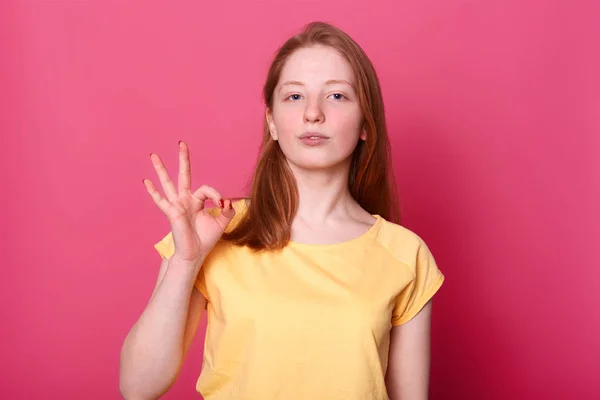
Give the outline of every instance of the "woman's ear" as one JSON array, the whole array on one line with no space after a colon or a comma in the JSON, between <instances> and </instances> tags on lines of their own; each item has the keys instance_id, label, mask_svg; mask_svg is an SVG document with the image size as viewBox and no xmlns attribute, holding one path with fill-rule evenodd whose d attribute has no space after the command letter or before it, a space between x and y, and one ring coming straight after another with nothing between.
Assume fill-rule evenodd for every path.
<instances>
[{"instance_id":1,"label":"woman's ear","mask_svg":"<svg viewBox=\"0 0 600 400\"><path fill-rule=\"evenodd\" d=\"M363 125L363 127L359 137L361 140L365 141L367 137L367 132L366 125Z\"/></svg>"},{"instance_id":2,"label":"woman's ear","mask_svg":"<svg viewBox=\"0 0 600 400\"><path fill-rule=\"evenodd\" d=\"M270 133L273 140L276 141L278 140L277 132L275 124L274 124L271 111L268 108L266 111L266 118Z\"/></svg>"}]
</instances>

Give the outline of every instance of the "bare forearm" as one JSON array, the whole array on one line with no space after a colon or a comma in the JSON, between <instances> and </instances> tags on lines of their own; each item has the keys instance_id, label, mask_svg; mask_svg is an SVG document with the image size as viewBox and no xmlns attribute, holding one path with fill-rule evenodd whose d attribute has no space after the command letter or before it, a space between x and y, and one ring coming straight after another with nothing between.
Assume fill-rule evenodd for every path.
<instances>
[{"instance_id":1,"label":"bare forearm","mask_svg":"<svg viewBox=\"0 0 600 400\"><path fill-rule=\"evenodd\" d=\"M128 394L133 398L154 399L166 392L176 379L183 358L184 336L189 308L190 298L197 273L197 266L171 259L148 304L139 319L133 327L124 342L121 354L121 387L124 397Z\"/></svg>"}]
</instances>

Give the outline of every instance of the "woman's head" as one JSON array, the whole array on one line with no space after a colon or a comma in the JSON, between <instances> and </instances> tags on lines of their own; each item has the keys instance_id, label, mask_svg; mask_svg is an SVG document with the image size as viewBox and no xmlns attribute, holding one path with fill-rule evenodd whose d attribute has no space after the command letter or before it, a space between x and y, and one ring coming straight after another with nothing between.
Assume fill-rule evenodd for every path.
<instances>
[{"instance_id":1,"label":"woman's head","mask_svg":"<svg viewBox=\"0 0 600 400\"><path fill-rule=\"evenodd\" d=\"M278 51L269 69L263 91L266 108L261 152L253 180L250 207L242 221L226 238L256 249L274 249L283 247L290 238L290 227L298 205L298 195L293 169L321 169L345 167L348 172L348 182L350 193L365 210L395 222L400 222L395 186L390 160L390 150L380 86L373 65L358 44L339 28L323 22L315 22L308 25L298 34L286 41Z\"/></svg>"},{"instance_id":2,"label":"woman's head","mask_svg":"<svg viewBox=\"0 0 600 400\"><path fill-rule=\"evenodd\" d=\"M318 44L313 44L295 50L286 58L274 88L268 81L266 121L270 136L265 139L277 141L292 171L334 168L341 165L347 172L351 156L359 141L366 138L363 114L358 96L355 74L343 55L335 48Z\"/></svg>"}]
</instances>

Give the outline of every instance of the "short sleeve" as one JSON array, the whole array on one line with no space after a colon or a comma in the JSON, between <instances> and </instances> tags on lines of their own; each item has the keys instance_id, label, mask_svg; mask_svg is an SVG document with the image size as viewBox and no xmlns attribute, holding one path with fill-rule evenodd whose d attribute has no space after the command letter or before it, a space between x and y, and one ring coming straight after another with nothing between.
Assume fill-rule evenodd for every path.
<instances>
[{"instance_id":1,"label":"short sleeve","mask_svg":"<svg viewBox=\"0 0 600 400\"><path fill-rule=\"evenodd\" d=\"M445 277L439 269L433 256L426 244L421 239L413 261L414 269L414 279L396 298L392 315L392 325L395 326L404 324L416 316L419 312L435 294L443 284Z\"/></svg>"},{"instance_id":2,"label":"short sleeve","mask_svg":"<svg viewBox=\"0 0 600 400\"><path fill-rule=\"evenodd\" d=\"M174 253L174 244L173 239L172 232L169 232L165 237L154 245L154 247L163 259L169 259ZM197 290L201 292L204 298L208 300L208 296L206 288L205 278L204 273L204 268L201 268L194 284Z\"/></svg>"}]
</instances>

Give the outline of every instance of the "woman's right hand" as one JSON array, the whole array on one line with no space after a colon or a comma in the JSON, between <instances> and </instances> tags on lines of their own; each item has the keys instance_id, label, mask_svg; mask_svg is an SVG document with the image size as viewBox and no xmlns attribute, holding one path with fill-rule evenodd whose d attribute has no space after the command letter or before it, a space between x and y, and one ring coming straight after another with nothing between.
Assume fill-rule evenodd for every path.
<instances>
[{"instance_id":1,"label":"woman's right hand","mask_svg":"<svg viewBox=\"0 0 600 400\"><path fill-rule=\"evenodd\" d=\"M175 249L174 256L183 261L195 263L201 262L210 251L222 235L235 213L229 200L223 200L219 192L210 186L204 185L192 193L191 188L191 176L189 150L185 142L179 141L179 161L178 188L175 188L161 159L156 153L150 155L153 164L165 193L166 198L161 195L149 178L142 181L154 202L169 220L171 227ZM209 199L216 205L223 209L216 217L207 213L204 208L204 202Z\"/></svg>"}]
</instances>

